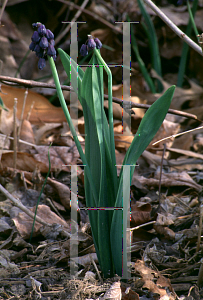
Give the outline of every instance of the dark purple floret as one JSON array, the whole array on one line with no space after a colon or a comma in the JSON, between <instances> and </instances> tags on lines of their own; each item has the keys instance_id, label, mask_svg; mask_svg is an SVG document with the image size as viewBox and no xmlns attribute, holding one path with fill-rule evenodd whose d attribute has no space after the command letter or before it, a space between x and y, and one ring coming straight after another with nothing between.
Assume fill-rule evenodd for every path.
<instances>
[{"instance_id":1,"label":"dark purple floret","mask_svg":"<svg viewBox=\"0 0 203 300\"><path fill-rule=\"evenodd\" d=\"M39 52L41 49L39 45L40 44L36 44L35 48L34 49L35 52Z\"/></svg>"},{"instance_id":2,"label":"dark purple floret","mask_svg":"<svg viewBox=\"0 0 203 300\"><path fill-rule=\"evenodd\" d=\"M55 40L54 39L50 39L49 42L50 45L54 46L55 44Z\"/></svg>"},{"instance_id":3,"label":"dark purple floret","mask_svg":"<svg viewBox=\"0 0 203 300\"><path fill-rule=\"evenodd\" d=\"M96 44L96 48L99 49L103 46L102 45L101 41L97 38L95 38L94 41Z\"/></svg>"},{"instance_id":4,"label":"dark purple floret","mask_svg":"<svg viewBox=\"0 0 203 300\"><path fill-rule=\"evenodd\" d=\"M80 53L83 57L84 56L88 55L87 45L84 44L81 46Z\"/></svg>"},{"instance_id":5,"label":"dark purple floret","mask_svg":"<svg viewBox=\"0 0 203 300\"><path fill-rule=\"evenodd\" d=\"M41 71L46 65L46 62L44 58L40 58L38 62L38 67Z\"/></svg>"},{"instance_id":6,"label":"dark purple floret","mask_svg":"<svg viewBox=\"0 0 203 300\"><path fill-rule=\"evenodd\" d=\"M36 46L36 43L32 42L31 43L29 46L29 48L31 51L35 51L34 50Z\"/></svg>"},{"instance_id":7,"label":"dark purple floret","mask_svg":"<svg viewBox=\"0 0 203 300\"><path fill-rule=\"evenodd\" d=\"M88 50L92 50L96 48L96 44L92 36L88 36L87 46Z\"/></svg>"},{"instance_id":8,"label":"dark purple floret","mask_svg":"<svg viewBox=\"0 0 203 300\"><path fill-rule=\"evenodd\" d=\"M46 29L44 25L42 23L38 28L38 30L37 30L39 34L39 35L44 36L46 35Z\"/></svg>"},{"instance_id":9,"label":"dark purple floret","mask_svg":"<svg viewBox=\"0 0 203 300\"><path fill-rule=\"evenodd\" d=\"M37 28L39 23L33 23L32 26L33 28Z\"/></svg>"},{"instance_id":10,"label":"dark purple floret","mask_svg":"<svg viewBox=\"0 0 203 300\"><path fill-rule=\"evenodd\" d=\"M34 31L33 36L32 34L31 40L36 43L39 42L40 38L39 33L36 31Z\"/></svg>"},{"instance_id":11,"label":"dark purple floret","mask_svg":"<svg viewBox=\"0 0 203 300\"><path fill-rule=\"evenodd\" d=\"M48 40L54 39L54 35L51 30L47 29L46 32L46 36Z\"/></svg>"},{"instance_id":12,"label":"dark purple floret","mask_svg":"<svg viewBox=\"0 0 203 300\"><path fill-rule=\"evenodd\" d=\"M50 45L48 46L47 55L51 56L55 56L56 55L56 51L53 45Z\"/></svg>"},{"instance_id":13,"label":"dark purple floret","mask_svg":"<svg viewBox=\"0 0 203 300\"><path fill-rule=\"evenodd\" d=\"M48 47L49 44L47 38L46 37L42 37L40 41L39 46L43 49L49 48Z\"/></svg>"},{"instance_id":14,"label":"dark purple floret","mask_svg":"<svg viewBox=\"0 0 203 300\"><path fill-rule=\"evenodd\" d=\"M40 58L43 58L45 54L43 49L37 44L34 50L36 52L36 56Z\"/></svg>"}]
</instances>

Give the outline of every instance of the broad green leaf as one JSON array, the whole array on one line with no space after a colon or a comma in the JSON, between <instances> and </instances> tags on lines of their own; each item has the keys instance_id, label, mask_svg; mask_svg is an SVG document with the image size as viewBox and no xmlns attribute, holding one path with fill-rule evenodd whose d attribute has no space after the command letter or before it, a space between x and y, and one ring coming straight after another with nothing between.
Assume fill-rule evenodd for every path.
<instances>
[{"instance_id":1,"label":"broad green leaf","mask_svg":"<svg viewBox=\"0 0 203 300\"><path fill-rule=\"evenodd\" d=\"M175 89L175 86L173 85L158 99L155 102L147 111L144 116L140 124L137 132L126 154L123 164L136 164L137 160L142 153L147 147L157 132L163 122L171 103Z\"/></svg>"},{"instance_id":2,"label":"broad green leaf","mask_svg":"<svg viewBox=\"0 0 203 300\"><path fill-rule=\"evenodd\" d=\"M123 165L135 165L137 160L142 153L147 147L157 132L161 125L166 115L171 103L175 89L175 86L171 86L147 111L142 120L138 129L137 133L134 138L127 152L124 160ZM122 220L122 212L115 210L113 216L111 227L111 243L114 262L116 272L120 277L122 274L122 237L123 239L122 231L127 229L123 227ZM123 167L120 172L119 181L119 185L117 197L116 202L116 207L123 207L123 205L128 205L127 203L123 203ZM132 167L131 180L134 171L134 167ZM128 255L125 252L124 255Z\"/></svg>"},{"instance_id":3,"label":"broad green leaf","mask_svg":"<svg viewBox=\"0 0 203 300\"><path fill-rule=\"evenodd\" d=\"M70 80L70 64L71 66L71 86L72 84L74 90L78 95L79 100L83 106L81 95L82 84L82 80L84 76L84 72L77 64L74 60L71 60L71 65L70 62L70 56L65 52L61 49L59 47L58 51L69 80ZM110 200L109 206L114 206L115 199L116 195L116 188L115 184L112 185L112 181L111 179L112 175L114 178L114 182L117 180L117 174L116 167L112 168L111 165L112 157L111 159L110 142L109 131L107 119L104 110L102 110L102 116L104 129L105 135L104 133L105 141L105 148L107 160L106 164L107 168L107 181L109 186L111 186L110 190L110 194L112 194L111 198L110 196L111 202ZM78 68L78 86L76 81L77 71L77 66ZM86 132L90 132L88 128L86 128ZM93 63L91 59L90 64ZM99 64L98 60L96 64Z\"/></svg>"},{"instance_id":4,"label":"broad green leaf","mask_svg":"<svg viewBox=\"0 0 203 300\"><path fill-rule=\"evenodd\" d=\"M75 92L78 96L80 103L81 101L81 99L80 95L82 80L84 76L84 72L73 59L71 59L69 55L65 52L62 49L58 48L58 52L60 56L62 63L67 75L70 82L71 82L71 86L72 86Z\"/></svg>"},{"instance_id":5,"label":"broad green leaf","mask_svg":"<svg viewBox=\"0 0 203 300\"><path fill-rule=\"evenodd\" d=\"M108 206L108 202L109 196L107 190L106 162L109 158L108 153L108 145L109 141L108 132L108 126L103 105L103 67L94 66L98 63L96 56L94 54L90 62L91 66L87 68L84 76L82 82L81 96L85 123L85 153L91 172L96 190L98 194L98 200L96 204L97 209L89 211L89 216L94 240L101 269L106 277L113 269L110 245L110 235L109 237L110 227L111 213L104 209L102 210L98 208ZM85 185L86 203L87 207L94 207L93 195L85 172Z\"/></svg>"}]
</instances>

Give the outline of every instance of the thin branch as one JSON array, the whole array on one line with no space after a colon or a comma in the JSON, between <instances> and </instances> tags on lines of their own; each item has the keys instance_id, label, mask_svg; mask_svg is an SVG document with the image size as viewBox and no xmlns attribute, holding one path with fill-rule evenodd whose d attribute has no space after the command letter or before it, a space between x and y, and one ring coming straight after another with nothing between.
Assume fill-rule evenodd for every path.
<instances>
[{"instance_id":1,"label":"thin branch","mask_svg":"<svg viewBox=\"0 0 203 300\"><path fill-rule=\"evenodd\" d=\"M28 80L16 78L5 76L0 75L0 81L5 84L10 85L9 82L15 83L19 86L23 86L27 88L39 87L42 88L51 88L56 89L56 88L55 84L49 84L32 80ZM172 109L169 109L168 112L172 114L177 115L191 119L197 120L201 122L203 121L199 120L198 120L197 116L193 114L188 113ZM136 103L131 102L131 108L135 108L148 109L151 105ZM123 105L127 105L129 102L118 98L116 97L112 97L113 102L117 103L123 107ZM75 91L69 86L64 85L60 85L62 90L67 90L73 92ZM108 95L104 94L104 99L108 100Z\"/></svg>"},{"instance_id":2,"label":"thin branch","mask_svg":"<svg viewBox=\"0 0 203 300\"><path fill-rule=\"evenodd\" d=\"M0 183L0 191L8 198L14 203L14 205L21 209L23 211L33 219L34 219L34 213L28 209L21 203L19 199L14 198ZM36 216L36 221L45 226L50 226L52 225L48 223L43 220L38 216Z\"/></svg>"},{"instance_id":3,"label":"thin branch","mask_svg":"<svg viewBox=\"0 0 203 300\"><path fill-rule=\"evenodd\" d=\"M151 0L144 0L145 3L161 18L172 30L192 48L202 56L203 56L203 53L201 47L193 41L183 32L162 12Z\"/></svg>"},{"instance_id":4,"label":"thin branch","mask_svg":"<svg viewBox=\"0 0 203 300\"><path fill-rule=\"evenodd\" d=\"M187 131L186 131L173 135L166 137L153 143L152 146L153 146L163 141L168 139L175 138L178 136L180 136L188 133L193 132L195 131L203 128L203 126L198 127Z\"/></svg>"},{"instance_id":5,"label":"thin branch","mask_svg":"<svg viewBox=\"0 0 203 300\"><path fill-rule=\"evenodd\" d=\"M81 7L79 7L75 15L68 26L63 31L55 40L56 45L69 31L71 26L71 23L75 22L79 17L83 11L83 10L86 6L88 4L89 0L85 0L82 4Z\"/></svg>"},{"instance_id":6,"label":"thin branch","mask_svg":"<svg viewBox=\"0 0 203 300\"><path fill-rule=\"evenodd\" d=\"M1 9L0 16L0 25L1 27L1 22L2 18L6 5L8 1L9 0L4 0L4 2ZM3 24L3 26L4 26L4 25Z\"/></svg>"},{"instance_id":7,"label":"thin branch","mask_svg":"<svg viewBox=\"0 0 203 300\"><path fill-rule=\"evenodd\" d=\"M161 182L163 169L163 165L164 157L166 149L166 145L164 142L164 148L163 150L161 163L160 170L159 186L159 209L161 205ZM159 210L158 208L157 211Z\"/></svg>"},{"instance_id":8,"label":"thin branch","mask_svg":"<svg viewBox=\"0 0 203 300\"><path fill-rule=\"evenodd\" d=\"M59 2L64 3L64 4L74 8L78 10L82 10L82 12L90 16L94 19L102 23L106 26L110 28L112 30L117 33L123 34L123 33L122 29L117 26L114 25L109 22L96 13L84 8L82 9L81 8L81 7L71 1L62 0L58 0Z\"/></svg>"}]
</instances>

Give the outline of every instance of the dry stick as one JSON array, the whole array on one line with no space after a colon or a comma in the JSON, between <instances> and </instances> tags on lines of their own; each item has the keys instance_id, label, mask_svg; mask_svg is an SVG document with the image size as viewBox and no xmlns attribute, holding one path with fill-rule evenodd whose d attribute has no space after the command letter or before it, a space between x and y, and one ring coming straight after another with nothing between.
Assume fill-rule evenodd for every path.
<instances>
[{"instance_id":1,"label":"dry stick","mask_svg":"<svg viewBox=\"0 0 203 300\"><path fill-rule=\"evenodd\" d=\"M21 209L23 211L32 218L34 219L34 213L32 212L28 209L21 203L19 199L15 198L0 184L0 191L8 198L14 203L14 205ZM48 223L43 220L38 216L36 216L36 221L45 226L50 226L52 225Z\"/></svg>"},{"instance_id":2,"label":"dry stick","mask_svg":"<svg viewBox=\"0 0 203 300\"><path fill-rule=\"evenodd\" d=\"M14 98L13 117L14 115L13 133L14 139L13 146L14 162L14 170L16 170L17 158L17 116L16 118L17 110L17 103L18 99L16 98Z\"/></svg>"},{"instance_id":3,"label":"dry stick","mask_svg":"<svg viewBox=\"0 0 203 300\"><path fill-rule=\"evenodd\" d=\"M161 181L162 175L163 165L164 157L166 149L166 144L164 144L164 149L163 150L161 163L160 170L159 186L159 209L161 205Z\"/></svg>"},{"instance_id":4,"label":"dry stick","mask_svg":"<svg viewBox=\"0 0 203 300\"><path fill-rule=\"evenodd\" d=\"M202 227L203 210L203 206L200 204L200 209L199 224L198 238L197 243L196 252L198 252L200 248L201 239Z\"/></svg>"},{"instance_id":5,"label":"dry stick","mask_svg":"<svg viewBox=\"0 0 203 300\"><path fill-rule=\"evenodd\" d=\"M179 136L192 132L203 128L203 126L201 126L196 128L183 132L173 135L169 136L157 141L158 142L155 142L151 145L153 146L164 140L165 140L177 137L178 136Z\"/></svg>"},{"instance_id":6,"label":"dry stick","mask_svg":"<svg viewBox=\"0 0 203 300\"><path fill-rule=\"evenodd\" d=\"M59 34L55 40L55 44L56 44L67 34L70 29L71 25L71 23L76 21L83 11L83 10L86 6L88 4L89 0L85 0L81 6L81 7L79 6L77 13L75 15L68 26L66 28L61 34ZM67 3L67 1L64 2Z\"/></svg>"},{"instance_id":7,"label":"dry stick","mask_svg":"<svg viewBox=\"0 0 203 300\"><path fill-rule=\"evenodd\" d=\"M1 81L5 84L9 85L8 81L9 82L17 83L18 84L25 87L31 87L29 88L36 87L51 88L56 89L55 84L50 84L39 82L38 82L31 80L27 80L16 78L5 76L1 76L0 74L0 81ZM189 113L183 112L177 110L171 109L169 109L168 112L169 113L173 114L192 119L197 120L200 122L203 122L196 117L198 116ZM151 105L135 103L131 102L131 107L134 108L148 109ZM116 97L112 97L113 102L114 102L120 105L127 104L128 104L128 101L122 100ZM74 92L73 88L72 88L69 86L61 85L62 90L67 90L73 92ZM104 99L108 99L108 95L104 94Z\"/></svg>"},{"instance_id":8,"label":"dry stick","mask_svg":"<svg viewBox=\"0 0 203 300\"><path fill-rule=\"evenodd\" d=\"M1 22L1 21L5 8L8 1L9 0L4 0L4 2L1 9L0 18L0 24L2 27ZM4 26L4 25L3 24L3 26Z\"/></svg>"},{"instance_id":9,"label":"dry stick","mask_svg":"<svg viewBox=\"0 0 203 300\"><path fill-rule=\"evenodd\" d=\"M149 225L154 224L157 222L155 221L151 221L146 223L145 223L132 228L126 229L129 231L133 231L141 228Z\"/></svg>"},{"instance_id":10,"label":"dry stick","mask_svg":"<svg viewBox=\"0 0 203 300\"><path fill-rule=\"evenodd\" d=\"M102 284L103 284L103 281L101 277L100 273L94 260L91 255L90 253L89 255L90 259L97 273L99 279Z\"/></svg>"},{"instance_id":11,"label":"dry stick","mask_svg":"<svg viewBox=\"0 0 203 300\"><path fill-rule=\"evenodd\" d=\"M119 33L123 35L123 31L119 27L112 24L106 20L96 13L86 9L81 9L82 8L81 7L74 3L70 1L62 0L57 0L60 2L65 4L66 5L70 5L68 6L73 7L78 10L82 10L82 12L90 16L96 20L97 20L102 23L106 26L110 28L112 30L117 33Z\"/></svg>"},{"instance_id":12,"label":"dry stick","mask_svg":"<svg viewBox=\"0 0 203 300\"><path fill-rule=\"evenodd\" d=\"M200 261L200 267L198 277L197 285L198 287L202 287L203 283L203 257Z\"/></svg>"},{"instance_id":13,"label":"dry stick","mask_svg":"<svg viewBox=\"0 0 203 300\"><path fill-rule=\"evenodd\" d=\"M21 131L21 130L23 119L23 117L25 106L28 93L28 88L27 88L24 95L23 105L20 118L20 122L18 130L17 139L18 137L18 141L19 143L19 139Z\"/></svg>"},{"instance_id":14,"label":"dry stick","mask_svg":"<svg viewBox=\"0 0 203 300\"><path fill-rule=\"evenodd\" d=\"M29 109L26 119L28 122L33 108L34 106L35 101L33 101L30 107L30 111Z\"/></svg>"},{"instance_id":15,"label":"dry stick","mask_svg":"<svg viewBox=\"0 0 203 300\"><path fill-rule=\"evenodd\" d=\"M203 56L203 53L201 47L193 41L183 32L162 12L151 0L144 0L145 3L161 18L172 30L192 48L202 56Z\"/></svg>"},{"instance_id":16,"label":"dry stick","mask_svg":"<svg viewBox=\"0 0 203 300\"><path fill-rule=\"evenodd\" d=\"M21 143L26 144L26 145L35 147L36 145L25 141L20 139L19 140L18 142ZM10 139L10 140L14 140L14 138L12 137L6 136L8 135L2 134L0 132L0 136L5 137L5 140Z\"/></svg>"}]
</instances>

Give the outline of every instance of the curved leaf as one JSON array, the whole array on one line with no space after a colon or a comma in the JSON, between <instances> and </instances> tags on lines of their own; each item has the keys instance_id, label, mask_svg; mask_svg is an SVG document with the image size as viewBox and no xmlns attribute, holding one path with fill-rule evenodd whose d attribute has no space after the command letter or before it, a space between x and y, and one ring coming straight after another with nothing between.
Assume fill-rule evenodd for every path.
<instances>
[{"instance_id":1,"label":"curved leaf","mask_svg":"<svg viewBox=\"0 0 203 300\"><path fill-rule=\"evenodd\" d=\"M160 98L156 100L154 104L148 109L143 118L138 129L137 133L134 138L127 152L124 160L123 165L135 165L137 160L142 153L147 147L157 132L161 125L166 115L171 103L175 89L175 86L171 86ZM112 249L115 268L118 275L121 276L122 274L122 246L123 230L126 230L121 222L122 218L122 212L115 210L113 216L111 227L111 245ZM116 207L120 207L127 206L129 203L123 203L123 167L120 172L119 181L119 185L116 202ZM123 248L123 256L125 256L125 261L127 256L127 250ZM132 167L131 176L132 177L135 167Z\"/></svg>"},{"instance_id":2,"label":"curved leaf","mask_svg":"<svg viewBox=\"0 0 203 300\"><path fill-rule=\"evenodd\" d=\"M81 98L80 95L82 80L83 78L85 73L84 72L73 59L71 59L69 55L60 48L57 49L59 54L64 68L66 72L68 78L71 83L71 85L78 96L80 102L81 102Z\"/></svg>"}]
</instances>

